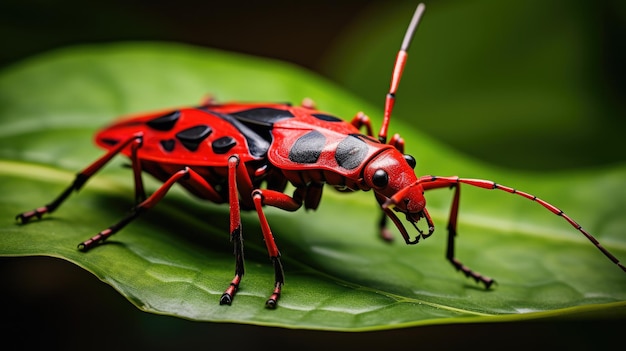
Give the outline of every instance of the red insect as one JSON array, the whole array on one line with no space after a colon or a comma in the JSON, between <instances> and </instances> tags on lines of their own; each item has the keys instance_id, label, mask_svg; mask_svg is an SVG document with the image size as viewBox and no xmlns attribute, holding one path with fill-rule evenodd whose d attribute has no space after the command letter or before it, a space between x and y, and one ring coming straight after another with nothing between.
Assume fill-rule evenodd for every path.
<instances>
[{"instance_id":1,"label":"red insect","mask_svg":"<svg viewBox=\"0 0 626 351\"><path fill-rule=\"evenodd\" d=\"M613 262L626 272L625 267L592 236L556 207L534 196L487 180L432 176L417 177L414 171L415 158L404 154L404 141L396 133L387 144L387 131L397 89L407 57L407 50L425 7L420 3L410 24L397 57L384 112L384 119L376 140L373 135L369 117L359 112L350 123L315 109L312 101L306 100L298 108L288 104L214 103L211 99L197 107L148 114L121 120L98 133L95 141L108 152L79 173L73 183L53 201L47 205L18 215L22 223L54 211L72 192L80 189L85 182L117 154L122 153L130 158L134 175L136 204L125 218L78 245L79 250L87 251L113 235L144 211L156 205L176 181L197 197L217 203L228 203L230 207L230 238L234 246L235 262L235 276L221 297L220 304L231 304L244 274L243 243L239 210L256 210L268 252L275 269L274 289L265 306L275 308L285 280L279 251L263 210L265 205L293 212L303 206L308 209L317 209L325 184L342 191L372 191L383 212L379 230L383 238L391 239L386 226L387 217L395 224L407 244L414 244L434 233L434 224L425 206L424 191L440 188L454 188L448 231L447 258L455 268L489 288L495 281L472 270L455 258L454 247L459 207L460 183L487 189L499 189L534 201L564 219L584 235ZM146 198L141 175L142 170L164 182L152 195ZM401 213L419 234L411 238L396 212ZM283 193L289 182L296 188L292 196ZM416 225L422 218L427 224L423 231ZM366 134L359 132L364 126Z\"/></svg>"}]
</instances>

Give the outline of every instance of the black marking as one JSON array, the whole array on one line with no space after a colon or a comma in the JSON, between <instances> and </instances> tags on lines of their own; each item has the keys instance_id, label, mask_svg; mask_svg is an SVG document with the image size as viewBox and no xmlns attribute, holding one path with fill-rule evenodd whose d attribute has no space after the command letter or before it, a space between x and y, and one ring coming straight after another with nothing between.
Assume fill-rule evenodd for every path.
<instances>
[{"instance_id":1,"label":"black marking","mask_svg":"<svg viewBox=\"0 0 626 351\"><path fill-rule=\"evenodd\" d=\"M275 123L279 121L287 118L291 118L296 117L288 110L262 107L260 108L255 108L232 113L230 114L238 120L244 123L248 123L267 126L271 126Z\"/></svg>"},{"instance_id":2,"label":"black marking","mask_svg":"<svg viewBox=\"0 0 626 351\"><path fill-rule=\"evenodd\" d=\"M176 134L176 138L188 149L191 151L197 150L201 142L211 134L212 130L208 125L198 125L193 127L188 128Z\"/></svg>"},{"instance_id":3,"label":"black marking","mask_svg":"<svg viewBox=\"0 0 626 351\"><path fill-rule=\"evenodd\" d=\"M121 141L118 139L106 138L102 138L101 141L105 144L112 146L116 145Z\"/></svg>"},{"instance_id":4,"label":"black marking","mask_svg":"<svg viewBox=\"0 0 626 351\"><path fill-rule=\"evenodd\" d=\"M365 142L370 142L378 144L380 143L378 140L372 137L362 134L353 133L348 135L361 139L359 140L363 140Z\"/></svg>"},{"instance_id":5,"label":"black marking","mask_svg":"<svg viewBox=\"0 0 626 351\"><path fill-rule=\"evenodd\" d=\"M153 119L145 123L151 128L156 130L163 131L171 130L179 119L182 113L178 110L167 114Z\"/></svg>"},{"instance_id":6,"label":"black marking","mask_svg":"<svg viewBox=\"0 0 626 351\"><path fill-rule=\"evenodd\" d=\"M273 139L271 132L272 127L272 123L266 121L236 117L233 115L224 114L205 108L199 108L199 109L223 120L229 123L239 131L245 138L248 146L248 150L251 156L259 158L265 156Z\"/></svg>"},{"instance_id":7,"label":"black marking","mask_svg":"<svg viewBox=\"0 0 626 351\"><path fill-rule=\"evenodd\" d=\"M339 166L348 169L354 169L360 165L366 157L368 150L367 144L357 135L350 135L340 142L336 149L335 158Z\"/></svg>"},{"instance_id":8,"label":"black marking","mask_svg":"<svg viewBox=\"0 0 626 351\"><path fill-rule=\"evenodd\" d=\"M175 146L175 140L173 139L165 139L167 140L162 140L161 139L160 144L165 151L169 152L173 151L173 150Z\"/></svg>"},{"instance_id":9,"label":"black marking","mask_svg":"<svg viewBox=\"0 0 626 351\"><path fill-rule=\"evenodd\" d=\"M224 154L230 150L230 149L236 145L236 140L233 138L229 136L225 136L220 138L219 138L212 142L212 147L213 151L217 154Z\"/></svg>"},{"instance_id":10,"label":"black marking","mask_svg":"<svg viewBox=\"0 0 626 351\"><path fill-rule=\"evenodd\" d=\"M325 114L312 114L312 116L318 119L329 122L342 122L343 120L337 117Z\"/></svg>"},{"instance_id":11,"label":"black marking","mask_svg":"<svg viewBox=\"0 0 626 351\"><path fill-rule=\"evenodd\" d=\"M313 130L305 134L298 138L292 147L289 152L289 159L293 162L307 164L316 163L326 142L326 137L321 133L315 130Z\"/></svg>"}]
</instances>

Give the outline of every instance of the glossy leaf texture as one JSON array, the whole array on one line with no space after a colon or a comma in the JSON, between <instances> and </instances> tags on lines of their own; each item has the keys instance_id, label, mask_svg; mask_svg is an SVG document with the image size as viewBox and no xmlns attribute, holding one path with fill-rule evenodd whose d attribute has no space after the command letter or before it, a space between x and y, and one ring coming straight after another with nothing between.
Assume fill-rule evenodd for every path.
<instances>
[{"instance_id":1,"label":"glossy leaf texture","mask_svg":"<svg viewBox=\"0 0 626 351\"><path fill-rule=\"evenodd\" d=\"M626 316L626 276L565 221L527 200L501 192L463 187L457 253L458 258L476 270L497 279L498 285L487 291L452 268L445 259L446 225L452 191L439 190L426 194L437 228L434 235L414 246L406 246L397 232L397 241L385 244L377 236L376 225L380 212L371 193L345 194L326 189L319 211L288 213L268 208L268 217L284 260L286 284L277 310L267 310L263 305L272 290L273 273L254 213L245 213L243 226L246 252L246 274L232 306L220 306L217 301L233 276L234 260L228 236L228 207L198 201L176 186L158 205L103 244L87 253L78 252L75 245L119 220L133 204L132 175L126 160L119 156L53 214L24 226L16 223L14 215L49 202L73 180L73 175L103 153L91 142L94 133L118 116L165 108L197 104L205 94L212 94L220 101L263 101L299 103L303 97L313 97L320 109L348 120L362 109L379 125L382 106L371 106L317 76L284 63L167 43L125 43L71 48L46 54L6 69L0 76L0 250L1 256L54 256L73 262L112 286L141 310L201 321L230 322L298 328L360 331L433 324L617 315ZM626 260L625 219L621 212L626 204L626 166L551 174L509 172L467 159L398 119L391 122L390 131L401 131L409 153L417 158L417 173L487 178L536 194L560 207L591 232L620 259ZM156 181L147 182L149 192L157 187Z\"/></svg>"}]
</instances>

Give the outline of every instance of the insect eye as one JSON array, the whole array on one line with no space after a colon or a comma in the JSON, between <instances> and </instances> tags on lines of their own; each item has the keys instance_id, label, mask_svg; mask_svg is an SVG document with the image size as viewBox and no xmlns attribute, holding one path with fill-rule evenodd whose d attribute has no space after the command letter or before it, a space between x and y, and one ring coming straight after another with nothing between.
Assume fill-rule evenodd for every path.
<instances>
[{"instance_id":1,"label":"insect eye","mask_svg":"<svg viewBox=\"0 0 626 351\"><path fill-rule=\"evenodd\" d=\"M377 169L373 175L372 180L372 181L375 186L381 188L387 185L389 180L389 179L388 175L386 171L382 169L378 169L378 171Z\"/></svg>"},{"instance_id":2,"label":"insect eye","mask_svg":"<svg viewBox=\"0 0 626 351\"><path fill-rule=\"evenodd\" d=\"M416 161L414 157L410 155L407 154L403 155L403 156L406 161L410 166L410 167L414 169L416 166Z\"/></svg>"}]
</instances>

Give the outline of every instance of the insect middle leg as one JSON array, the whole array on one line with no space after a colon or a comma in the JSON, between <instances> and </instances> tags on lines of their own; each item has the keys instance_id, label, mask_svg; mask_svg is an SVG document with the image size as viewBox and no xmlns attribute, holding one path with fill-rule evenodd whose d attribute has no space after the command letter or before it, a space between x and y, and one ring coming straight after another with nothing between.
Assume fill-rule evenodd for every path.
<instances>
[{"instance_id":1,"label":"insect middle leg","mask_svg":"<svg viewBox=\"0 0 626 351\"><path fill-rule=\"evenodd\" d=\"M233 248L235 257L235 275L229 286L222 295L220 299L220 305L231 305L233 299L239 288L239 285L245 272L244 265L243 239L242 235L238 183L238 179L247 189L251 188L251 183L243 165L236 154L228 158L228 173L229 195L230 217L230 239L233 244Z\"/></svg>"},{"instance_id":2,"label":"insect middle leg","mask_svg":"<svg viewBox=\"0 0 626 351\"><path fill-rule=\"evenodd\" d=\"M121 220L112 225L106 229L101 231L94 236L78 245L78 249L82 251L86 251L100 244L105 240L117 232L145 211L155 206L167 193L172 186L178 181L187 181L192 182L197 185L196 187L205 198L218 202L222 198L205 179L189 167L186 167L181 170L176 172L168 179L149 197L132 208L130 212Z\"/></svg>"}]
</instances>

